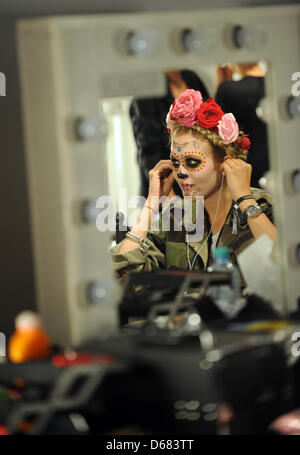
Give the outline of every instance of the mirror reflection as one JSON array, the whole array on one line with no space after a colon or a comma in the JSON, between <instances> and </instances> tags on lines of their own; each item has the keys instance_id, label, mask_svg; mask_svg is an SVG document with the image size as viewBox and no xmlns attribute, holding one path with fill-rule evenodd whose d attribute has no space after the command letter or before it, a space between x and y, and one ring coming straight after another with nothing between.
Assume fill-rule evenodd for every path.
<instances>
[{"instance_id":1,"label":"mirror reflection","mask_svg":"<svg viewBox=\"0 0 300 455\"><path fill-rule=\"evenodd\" d=\"M219 104L224 113L231 112L237 121L240 130L245 132L251 141L251 148L247 156L247 161L252 165L251 182L251 187L264 188L264 176L269 169L267 127L260 114L260 101L265 97L265 78L267 64L263 61L244 63L221 63L216 66L212 66L203 71L172 69L165 71L166 87L166 95L159 97L131 98L133 97L107 98L101 100L102 109L106 116L109 133L107 143L107 166L109 193L117 203L117 210L120 196L120 188L126 188L128 200L140 195L147 199L149 183L149 172L161 160L170 159L170 137L167 130L166 117L172 103L187 89L192 89L200 91L205 102L211 96ZM182 190L176 181L173 181L173 189L176 196L182 197ZM137 198L135 206L142 207L144 203ZM134 207L128 207L128 214L134 212Z\"/></svg>"},{"instance_id":2,"label":"mirror reflection","mask_svg":"<svg viewBox=\"0 0 300 455\"><path fill-rule=\"evenodd\" d=\"M272 213L272 196L260 187L261 180L268 168L267 132L266 125L258 114L259 103L265 94L265 71L259 63L235 64L218 65L215 69L214 97L210 96L211 88L207 89L205 84L195 72L187 70L171 70L165 72L167 89L165 97L134 99L129 103L129 116L136 145L140 194L143 198L138 216L132 223L128 223L121 236L116 236L116 245L112 248L113 268L118 278L122 279L130 271L149 271L172 268L205 271L217 267L217 250L226 248L227 261L237 268L239 288L245 289L248 283L244 275L248 275L248 267L254 257L251 251L243 272L238 264L237 256L264 234L275 243L277 234ZM175 213L175 208L191 213L191 217L186 224L185 216L178 215L185 227L180 228ZM191 199L196 205L186 209L186 199ZM173 222L163 225L166 213ZM153 224L153 220L157 220L158 224ZM143 261L140 252L144 255Z\"/></svg>"}]
</instances>

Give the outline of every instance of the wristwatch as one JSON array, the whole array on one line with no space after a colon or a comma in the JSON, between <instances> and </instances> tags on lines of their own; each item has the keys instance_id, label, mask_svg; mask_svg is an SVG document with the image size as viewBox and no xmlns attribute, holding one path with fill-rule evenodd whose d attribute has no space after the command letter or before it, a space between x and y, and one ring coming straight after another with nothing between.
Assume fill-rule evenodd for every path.
<instances>
[{"instance_id":1,"label":"wristwatch","mask_svg":"<svg viewBox=\"0 0 300 455\"><path fill-rule=\"evenodd\" d=\"M250 205L244 210L242 215L243 217L243 222L245 223L251 218L252 218L256 217L262 213L263 213L263 209L262 208L259 204L254 204L256 205Z\"/></svg>"}]
</instances>

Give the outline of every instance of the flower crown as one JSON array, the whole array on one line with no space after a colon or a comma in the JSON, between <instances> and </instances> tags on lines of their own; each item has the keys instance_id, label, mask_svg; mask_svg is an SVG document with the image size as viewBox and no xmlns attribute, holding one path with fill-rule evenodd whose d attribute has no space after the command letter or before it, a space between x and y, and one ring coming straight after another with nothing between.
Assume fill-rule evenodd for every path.
<instances>
[{"instance_id":1,"label":"flower crown","mask_svg":"<svg viewBox=\"0 0 300 455\"><path fill-rule=\"evenodd\" d=\"M178 124L194 129L201 133L205 133L207 129L216 136L218 145L226 149L232 147L236 154L240 154L244 157L250 147L251 143L248 134L244 134L243 131L239 131L239 127L237 121L232 113L224 113L219 105L211 98L204 102L200 92L192 89L187 89L174 101L170 108L166 121L169 134L171 135L172 129ZM210 135L206 135L209 139L214 136Z\"/></svg>"}]
</instances>

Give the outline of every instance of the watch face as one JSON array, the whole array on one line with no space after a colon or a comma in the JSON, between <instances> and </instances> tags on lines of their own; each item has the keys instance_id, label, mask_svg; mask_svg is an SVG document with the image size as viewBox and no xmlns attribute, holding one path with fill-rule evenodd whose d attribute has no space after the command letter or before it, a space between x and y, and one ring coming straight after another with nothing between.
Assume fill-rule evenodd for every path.
<instances>
[{"instance_id":1,"label":"watch face","mask_svg":"<svg viewBox=\"0 0 300 455\"><path fill-rule=\"evenodd\" d=\"M248 211L249 216L253 216L257 214L258 212L258 208L256 206L252 205L247 208L247 213Z\"/></svg>"}]
</instances>

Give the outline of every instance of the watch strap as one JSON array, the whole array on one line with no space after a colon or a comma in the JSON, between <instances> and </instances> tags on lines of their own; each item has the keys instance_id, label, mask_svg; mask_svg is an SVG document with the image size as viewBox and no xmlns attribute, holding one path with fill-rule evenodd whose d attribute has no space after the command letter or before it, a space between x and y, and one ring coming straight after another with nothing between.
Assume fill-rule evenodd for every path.
<instances>
[{"instance_id":1,"label":"watch strap","mask_svg":"<svg viewBox=\"0 0 300 455\"><path fill-rule=\"evenodd\" d=\"M239 198L235 201L235 205L239 205L243 200L252 199L254 199L253 195L251 194L247 195L246 195Z\"/></svg>"}]
</instances>

